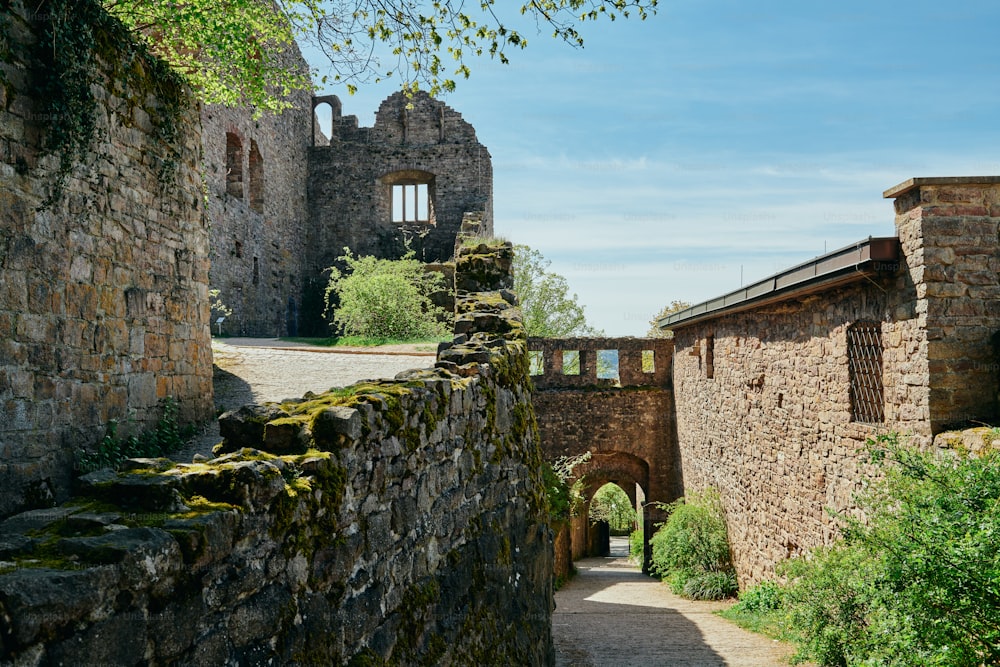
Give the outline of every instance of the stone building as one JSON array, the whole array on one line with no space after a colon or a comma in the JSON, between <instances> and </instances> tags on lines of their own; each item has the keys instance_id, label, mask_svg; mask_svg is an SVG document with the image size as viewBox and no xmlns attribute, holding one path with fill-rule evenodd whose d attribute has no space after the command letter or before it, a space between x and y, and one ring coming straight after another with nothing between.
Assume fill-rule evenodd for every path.
<instances>
[{"instance_id":1,"label":"stone building","mask_svg":"<svg viewBox=\"0 0 1000 667\"><path fill-rule=\"evenodd\" d=\"M249 110L210 106L203 109L203 139L212 231L212 287L220 290L221 300L234 311L220 329L234 335L294 335L301 332L326 333L320 319L324 272L348 246L354 254L396 259L411 249L425 262L444 262L453 256L456 238L468 213L477 217L483 234L492 235L492 166L489 152L477 139L474 128L452 108L420 91L408 99L401 91L390 96L379 106L374 127L359 127L356 115L343 116L341 101L335 96L313 98L301 91L290 98L293 107L279 115L253 118ZM318 127L314 110L323 104L331 107L332 137L328 139ZM290 62L305 66L297 51L287 54Z\"/></svg>"},{"instance_id":2,"label":"stone building","mask_svg":"<svg viewBox=\"0 0 1000 667\"><path fill-rule=\"evenodd\" d=\"M866 440L888 430L908 434L912 443L927 446L933 435L951 425L996 419L999 372L995 345L1000 322L1000 177L915 178L885 192L895 201L897 238L869 239L817 258L739 290L661 319L660 326L674 331L675 350L673 371L677 434L686 492L712 486L721 491L738 572L743 585L772 575L775 563L835 538L836 522L826 510L852 511L854 494L873 473L862 460Z\"/></svg>"}]
</instances>

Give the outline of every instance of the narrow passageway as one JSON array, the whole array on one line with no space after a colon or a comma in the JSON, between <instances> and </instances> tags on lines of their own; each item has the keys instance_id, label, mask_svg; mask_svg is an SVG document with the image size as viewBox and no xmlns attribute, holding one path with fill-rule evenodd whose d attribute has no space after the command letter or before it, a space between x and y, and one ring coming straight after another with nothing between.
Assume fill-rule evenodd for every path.
<instances>
[{"instance_id":1,"label":"narrow passageway","mask_svg":"<svg viewBox=\"0 0 1000 667\"><path fill-rule=\"evenodd\" d=\"M628 538L611 537L611 557L583 559L575 563L579 573L555 595L557 607L553 619L557 667L630 667L717 666L758 667L788 665L789 647L764 637L747 632L712 613L729 603L687 601L674 595L658 580L642 574L628 559Z\"/></svg>"}]
</instances>

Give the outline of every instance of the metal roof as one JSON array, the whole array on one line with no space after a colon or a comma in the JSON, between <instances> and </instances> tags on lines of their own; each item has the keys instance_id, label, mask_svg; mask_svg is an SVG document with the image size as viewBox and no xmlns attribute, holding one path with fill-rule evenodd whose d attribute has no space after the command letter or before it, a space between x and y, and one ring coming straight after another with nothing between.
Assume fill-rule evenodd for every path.
<instances>
[{"instance_id":1,"label":"metal roof","mask_svg":"<svg viewBox=\"0 0 1000 667\"><path fill-rule=\"evenodd\" d=\"M745 310L765 304L823 290L864 278L880 271L894 271L898 268L899 250L899 241L897 237L870 237L856 243L820 256L742 288L669 315L658 320L658 326L663 329L675 329L726 314Z\"/></svg>"}]
</instances>

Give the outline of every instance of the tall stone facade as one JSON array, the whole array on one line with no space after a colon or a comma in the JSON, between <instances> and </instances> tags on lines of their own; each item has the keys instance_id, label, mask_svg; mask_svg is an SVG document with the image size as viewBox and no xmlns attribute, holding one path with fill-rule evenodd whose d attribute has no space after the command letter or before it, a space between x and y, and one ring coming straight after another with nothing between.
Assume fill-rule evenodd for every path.
<instances>
[{"instance_id":1,"label":"tall stone facade","mask_svg":"<svg viewBox=\"0 0 1000 667\"><path fill-rule=\"evenodd\" d=\"M409 98L400 91L384 100L377 112L374 128L359 127L356 116L340 116L340 103L334 98L319 98L332 105L334 129L328 146L317 146L310 151L309 197L311 220L309 269L314 274L330 266L347 246L354 254L393 258L412 248L422 262L444 261L452 257L465 212L481 212L481 234L492 236L492 165L489 150L478 141L474 128L450 107L420 91ZM407 210L404 216L399 204L405 188ZM413 197L420 198L414 210Z\"/></svg>"},{"instance_id":2,"label":"tall stone facade","mask_svg":"<svg viewBox=\"0 0 1000 667\"><path fill-rule=\"evenodd\" d=\"M335 95L312 99L307 92L296 92L288 100L293 107L280 114L254 118L249 109L206 106L202 114L206 179L211 223L212 287L220 291L220 300L233 311L217 330L233 335L270 336L327 333L321 317L325 272L348 247L355 254L399 259L411 248L423 262L442 262L453 257L457 235L474 220L476 235L492 236L492 166L488 150L478 142L474 128L453 109L421 92L408 99L402 92L392 95L380 105L373 128L358 127L357 116L343 116L341 102ZM319 128L313 109L324 104L332 108L332 138L327 138ZM306 67L296 48L285 55L291 67Z\"/></svg>"},{"instance_id":3,"label":"tall stone facade","mask_svg":"<svg viewBox=\"0 0 1000 667\"><path fill-rule=\"evenodd\" d=\"M67 17L35 12L35 5L14 1L0 11L0 321L0 516L25 507L46 505L68 493L77 449L98 442L113 419L121 423L120 433L154 423L167 396L177 399L183 420L202 420L210 416L212 400L208 294L208 232L202 204L198 110L157 62L129 43L127 32L107 16L90 24L80 17L100 15L93 4L81 3L78 14ZM48 61L55 17L93 35L96 52L76 53L70 66L82 68L53 84L59 68ZM50 147L80 119L92 118L95 132L80 154L62 164ZM119 50L134 54L127 69L118 62ZM74 155L64 143L61 152L67 159Z\"/></svg>"},{"instance_id":4,"label":"tall stone facade","mask_svg":"<svg viewBox=\"0 0 1000 667\"><path fill-rule=\"evenodd\" d=\"M309 218L307 196L308 152L313 142L310 92L294 91L287 100L293 106L279 114L264 114L255 119L250 109L208 105L202 109L202 142L209 217L211 225L211 287L219 291L219 298L232 312L220 326L212 330L234 335L264 336L297 335L307 248ZM290 67L307 68L295 45L283 56Z\"/></svg>"},{"instance_id":5,"label":"tall stone facade","mask_svg":"<svg viewBox=\"0 0 1000 667\"><path fill-rule=\"evenodd\" d=\"M875 261L863 256L845 264L831 255L747 288L745 292L696 306L667 325L675 331L674 375L678 440L686 491L715 486L721 493L741 585L773 576L775 564L806 549L831 542L837 535L837 522L826 511L854 512L853 494L875 473L864 461L865 440L889 430L907 434L913 444L925 446L947 425L995 419L999 372L994 343L1000 327L1000 178L913 179L885 193L895 199L898 259ZM841 269L782 290L782 285L842 264ZM878 389L880 396L865 398L865 392ZM773 289L769 298L753 294ZM873 364L863 369L865 355Z\"/></svg>"}]
</instances>

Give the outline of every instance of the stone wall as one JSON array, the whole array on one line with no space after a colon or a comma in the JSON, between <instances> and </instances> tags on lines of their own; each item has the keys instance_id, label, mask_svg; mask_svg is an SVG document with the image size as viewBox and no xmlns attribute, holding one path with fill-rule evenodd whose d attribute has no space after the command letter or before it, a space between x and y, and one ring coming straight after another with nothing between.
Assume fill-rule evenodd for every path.
<instances>
[{"instance_id":1,"label":"stone wall","mask_svg":"<svg viewBox=\"0 0 1000 667\"><path fill-rule=\"evenodd\" d=\"M297 335L307 252L309 214L307 204L308 152L313 142L312 97L309 91L293 91L286 100L293 106L279 114L263 114L257 119L250 108L206 105L202 111L202 139L205 177L208 193L208 214L211 224L211 288L220 290L220 300L233 311L221 327L222 334L261 336ZM289 68L308 68L294 44L282 57Z\"/></svg>"},{"instance_id":2,"label":"stone wall","mask_svg":"<svg viewBox=\"0 0 1000 667\"><path fill-rule=\"evenodd\" d=\"M998 392L1000 388L1000 364L997 357L1000 329L1000 177L914 178L886 192L885 197L895 198L896 226L912 281L916 286L915 310L922 316L928 347L920 353L926 359L929 393L928 405L931 429L935 434L952 425L974 421L987 422L998 418Z\"/></svg>"},{"instance_id":3,"label":"stone wall","mask_svg":"<svg viewBox=\"0 0 1000 667\"><path fill-rule=\"evenodd\" d=\"M86 479L88 496L69 506L17 516L0 526L5 573L0 575L0 659L35 664L370 664L551 665L552 537L547 524L537 436L527 377L526 346L518 314L501 292L480 290L509 286L510 244L499 249L472 248L458 258L457 338L440 352L435 367L280 404L249 406L223 417L218 459L179 465L166 461L133 461L127 474L95 473Z\"/></svg>"},{"instance_id":4,"label":"stone wall","mask_svg":"<svg viewBox=\"0 0 1000 667\"><path fill-rule=\"evenodd\" d=\"M474 128L455 110L419 91L409 100L401 91L387 98L378 109L374 128L359 128L356 116L340 116L340 102L335 97L318 99L332 105L334 130L328 146L317 146L310 151L309 200L312 213L309 263L314 274L331 265L347 246L356 254L392 258L403 255L406 243L415 250L417 258L430 263L451 258L465 212L483 212L481 235L492 236L492 166L490 152L477 140ZM392 185L419 181L429 187L431 204L430 221L401 223L392 221Z\"/></svg>"},{"instance_id":5,"label":"stone wall","mask_svg":"<svg viewBox=\"0 0 1000 667\"><path fill-rule=\"evenodd\" d=\"M715 486L721 493L740 582L744 586L772 576L777 562L837 538L837 522L827 511L854 512L853 494L876 472L864 463L865 440L887 430L907 434L911 443L923 447L947 424L990 419L994 414L998 372L990 341L1000 327L998 304L998 185L991 183L950 183L951 179L927 179L935 184L905 184L886 193L897 197L897 227L902 253L899 265L883 266L874 277L675 327L674 375L678 438L686 492ZM860 319L875 322L881 336L884 421L863 424L852 419L846 330Z\"/></svg>"},{"instance_id":6,"label":"stone wall","mask_svg":"<svg viewBox=\"0 0 1000 667\"><path fill-rule=\"evenodd\" d=\"M179 401L183 420L200 420L209 417L212 397L207 297L208 233L202 209L197 111L161 64L141 54L122 28L87 1L57 18L78 34L93 32L97 52L61 52L64 67L81 67L60 79L52 58L53 6L36 15L22 2L12 2L0 14L0 309L0 487L0 516L67 496L76 451L99 440L111 419L136 429L158 418L160 402L170 395ZM92 118L95 134L75 153L71 147L54 148L60 137L70 137L75 122Z\"/></svg>"},{"instance_id":7,"label":"stone wall","mask_svg":"<svg viewBox=\"0 0 1000 667\"><path fill-rule=\"evenodd\" d=\"M592 459L574 469L575 476L585 478L584 497L588 503L599 488L609 481L618 484L636 504L636 483L649 502L670 502L682 496L681 461L677 447L671 375L673 342L666 339L638 339L582 338L560 339L530 338L528 355L535 355L533 380L536 390L533 396L544 457L549 461L590 452ZM571 526L571 552L576 559L587 554L590 541L586 511ZM647 505L643 511L647 542L654 524L663 518L655 506ZM562 362L579 354L580 362L572 364L573 373L567 374ZM648 363L642 365L645 351Z\"/></svg>"}]
</instances>

